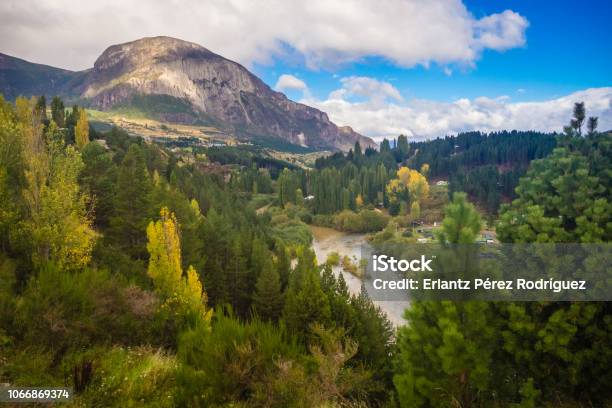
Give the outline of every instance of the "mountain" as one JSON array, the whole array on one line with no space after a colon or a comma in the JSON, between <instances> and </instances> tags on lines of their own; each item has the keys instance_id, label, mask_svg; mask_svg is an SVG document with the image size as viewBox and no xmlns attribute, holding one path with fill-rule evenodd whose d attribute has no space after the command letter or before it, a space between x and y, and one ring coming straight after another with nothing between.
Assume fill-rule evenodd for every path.
<instances>
[{"instance_id":1,"label":"mountain","mask_svg":"<svg viewBox=\"0 0 612 408\"><path fill-rule=\"evenodd\" d=\"M27 61L0 53L0 92L6 99L13 100L20 95L28 96L45 94L47 95L66 94L66 90L70 88L72 83L84 74L45 65L32 63Z\"/></svg>"},{"instance_id":2,"label":"mountain","mask_svg":"<svg viewBox=\"0 0 612 408\"><path fill-rule=\"evenodd\" d=\"M197 44L169 37L151 37L109 47L96 60L92 69L75 72L32 63L0 54L0 91L9 99L22 95L58 94L90 107L105 110L132 107L146 112L157 119L169 122L211 125L232 133L239 137L254 140L277 139L297 145L318 149L347 150L358 140L362 146L374 146L372 140L357 133L349 127L339 127L329 120L327 114L314 108L289 100L284 94L275 91L241 65L216 54Z\"/></svg>"}]
</instances>

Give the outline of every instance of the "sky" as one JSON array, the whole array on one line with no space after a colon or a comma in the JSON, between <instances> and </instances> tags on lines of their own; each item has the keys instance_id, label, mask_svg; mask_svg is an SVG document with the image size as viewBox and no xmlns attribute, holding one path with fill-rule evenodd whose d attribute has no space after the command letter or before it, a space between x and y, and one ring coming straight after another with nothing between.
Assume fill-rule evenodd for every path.
<instances>
[{"instance_id":1,"label":"sky","mask_svg":"<svg viewBox=\"0 0 612 408\"><path fill-rule=\"evenodd\" d=\"M0 52L36 62L73 70L88 69L107 46L147 36L167 35L195 42L225 57L243 64L273 88L286 94L292 99L322 109L339 125L350 125L357 131L378 140L403 134L415 139L425 139L470 130L490 131L504 129L559 131L568 123L573 102L585 101L588 115L599 116L601 129L612 129L612 1L457 0L167 0L161 1L115 0L75 3L71 0L3 0L0 4Z\"/></svg>"}]
</instances>

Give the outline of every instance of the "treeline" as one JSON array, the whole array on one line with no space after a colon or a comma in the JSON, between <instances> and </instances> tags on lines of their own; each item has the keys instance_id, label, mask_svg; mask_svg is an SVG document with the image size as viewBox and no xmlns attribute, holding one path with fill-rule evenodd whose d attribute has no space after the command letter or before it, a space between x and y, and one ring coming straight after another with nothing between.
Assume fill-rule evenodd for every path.
<instances>
[{"instance_id":1,"label":"treeline","mask_svg":"<svg viewBox=\"0 0 612 408\"><path fill-rule=\"evenodd\" d=\"M556 144L556 135L532 131L500 131L491 133L473 132L460 133L456 136L449 136L428 141L410 143L410 150L414 155L409 163L415 166L419 166L425 163L430 164L430 170L432 177L445 177L463 168L468 168L486 165L509 165L513 167L526 167L531 160L544 157L550 153Z\"/></svg>"},{"instance_id":2,"label":"treeline","mask_svg":"<svg viewBox=\"0 0 612 408\"><path fill-rule=\"evenodd\" d=\"M94 135L102 141L93 141L87 125L75 125L75 142L71 141L69 128L59 126L54 119L43 120L37 99L18 98L14 106L0 98L0 324L0 381L20 386L74 386L77 404L113 406L147 405L168 406L216 406L241 403L250 406L319 406L323 404L364 404L387 400L391 389L392 326L366 295L350 296L343 280L335 278L328 267L319 267L311 250L282 239L283 234L270 226L270 215L257 216L233 186L182 161L168 151L116 129ZM258 184L259 169L247 168L233 183Z\"/></svg>"},{"instance_id":3,"label":"treeline","mask_svg":"<svg viewBox=\"0 0 612 408\"><path fill-rule=\"evenodd\" d=\"M303 194L314 196L311 206L315 214L330 214L349 209L354 211L362 205L369 205L389 207L391 203L386 190L388 182L394 178L398 167L405 165L413 169L422 169L425 164L428 168L427 174L432 180L445 179L449 181L449 195L456 191L464 191L490 213L496 213L502 201L513 198L516 185L531 161L548 155L556 144L556 135L536 132L523 132L514 131L492 133L470 132L429 141L408 143L406 136L401 136L392 143L385 139L381 143L379 151L369 148L363 154L358 144L346 154L338 153L316 160L314 172L284 172L279 179L279 188L283 193L280 197L282 203L300 200L294 193L298 187ZM391 213L407 213L391 205Z\"/></svg>"},{"instance_id":4,"label":"treeline","mask_svg":"<svg viewBox=\"0 0 612 408\"><path fill-rule=\"evenodd\" d=\"M412 154L408 159L407 164L416 168L426 163L430 165L430 174L433 179L448 179L450 188L449 192L464 191L490 213L495 215L501 202L515 197L514 188L532 160L547 156L556 145L557 135L531 131L502 131L490 133L468 132L429 141L409 143Z\"/></svg>"},{"instance_id":5,"label":"treeline","mask_svg":"<svg viewBox=\"0 0 612 408\"><path fill-rule=\"evenodd\" d=\"M236 146L228 147L215 146L206 148L194 148L194 151L205 153L210 160L221 164L236 164L250 168L254 166L261 168L265 168L270 174L273 179L276 179L280 173L284 168L297 169L298 167L290 163L270 157L265 156L261 151L261 148L256 146Z\"/></svg>"},{"instance_id":6,"label":"treeline","mask_svg":"<svg viewBox=\"0 0 612 408\"><path fill-rule=\"evenodd\" d=\"M277 187L279 198L281 205L289 203L302 204L305 198L309 200L308 205L314 214L332 214L344 210L357 210L365 205L382 206L385 199L384 191L388 181L394 177L396 165L393 157L379 154L373 149L368 148L364 155L357 141L354 148L345 155L338 153L328 157L316 159L315 170L283 170L278 180Z\"/></svg>"}]
</instances>

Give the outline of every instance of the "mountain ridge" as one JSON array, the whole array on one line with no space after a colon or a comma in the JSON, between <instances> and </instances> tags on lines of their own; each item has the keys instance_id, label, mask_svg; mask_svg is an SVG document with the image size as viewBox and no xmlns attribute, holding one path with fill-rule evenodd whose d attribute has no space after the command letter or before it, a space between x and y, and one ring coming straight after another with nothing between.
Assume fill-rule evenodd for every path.
<instances>
[{"instance_id":1,"label":"mountain ridge","mask_svg":"<svg viewBox=\"0 0 612 408\"><path fill-rule=\"evenodd\" d=\"M192 109L160 114L161 120L178 123L213 122L240 137L255 141L262 138L278 138L293 144L316 149L349 150L358 140L362 146L375 146L373 140L359 134L349 127L340 127L333 123L325 112L289 99L283 94L272 89L243 66L194 43L170 37L149 37L108 47L95 61L93 68L82 71L70 71L39 64L0 54L0 90L10 99L19 95L56 94L100 110L110 110L119 105L129 105L134 98L140 96L167 95L181 101L187 101Z\"/></svg>"}]
</instances>

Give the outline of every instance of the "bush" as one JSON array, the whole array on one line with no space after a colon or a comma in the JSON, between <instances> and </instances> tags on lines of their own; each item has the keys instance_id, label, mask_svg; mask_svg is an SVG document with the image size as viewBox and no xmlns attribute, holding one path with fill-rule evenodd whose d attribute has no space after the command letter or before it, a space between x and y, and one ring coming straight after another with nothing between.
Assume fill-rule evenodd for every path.
<instances>
[{"instance_id":1,"label":"bush","mask_svg":"<svg viewBox=\"0 0 612 408\"><path fill-rule=\"evenodd\" d=\"M72 348L88 347L96 343L110 342L128 344L136 344L149 338L150 328L157 302L152 293L144 291L136 286L127 286L104 270L86 269L77 273L67 273L52 265L48 265L41 270L38 277L32 278L18 304L16 315L16 324L23 329L21 334L26 343L58 350L68 350Z\"/></svg>"},{"instance_id":2,"label":"bush","mask_svg":"<svg viewBox=\"0 0 612 408\"><path fill-rule=\"evenodd\" d=\"M358 277L362 276L361 272L359 269L358 265L354 264L349 257L345 255L342 260L342 266L345 271L350 273Z\"/></svg>"},{"instance_id":3,"label":"bush","mask_svg":"<svg viewBox=\"0 0 612 408\"><path fill-rule=\"evenodd\" d=\"M384 228L387 224L390 218L377 210L363 210L358 213L355 213L349 210L346 210L334 216L333 223L335 228L342 231L361 233L378 231Z\"/></svg>"},{"instance_id":4,"label":"bush","mask_svg":"<svg viewBox=\"0 0 612 408\"><path fill-rule=\"evenodd\" d=\"M331 266L338 266L340 262L340 256L338 252L334 251L334 252L329 253L327 257L326 263Z\"/></svg>"},{"instance_id":5,"label":"bush","mask_svg":"<svg viewBox=\"0 0 612 408\"><path fill-rule=\"evenodd\" d=\"M179 388L177 405L184 406L225 406L237 401L245 401L256 394L264 394L264 390L268 389L279 375L283 362L301 360L301 351L294 340L288 339L282 330L271 324L255 320L244 324L237 320L223 315L223 311L217 311L211 332L199 327L184 333L179 340L179 359L182 365L178 373L177 381ZM295 392L288 391L286 396L276 394L273 398L295 398ZM251 400L254 406L271 406L262 401L258 404ZM275 406L283 406L280 400Z\"/></svg>"},{"instance_id":6,"label":"bush","mask_svg":"<svg viewBox=\"0 0 612 408\"><path fill-rule=\"evenodd\" d=\"M92 349L82 354L76 355L66 361L65 371L69 372L84 361L90 362L93 368L91 382L77 400L85 406L158 407L173 407L176 388L175 380L176 368L176 361L174 357L170 356L159 350L149 347L138 347L133 349L116 347L109 350L103 349Z\"/></svg>"}]
</instances>

